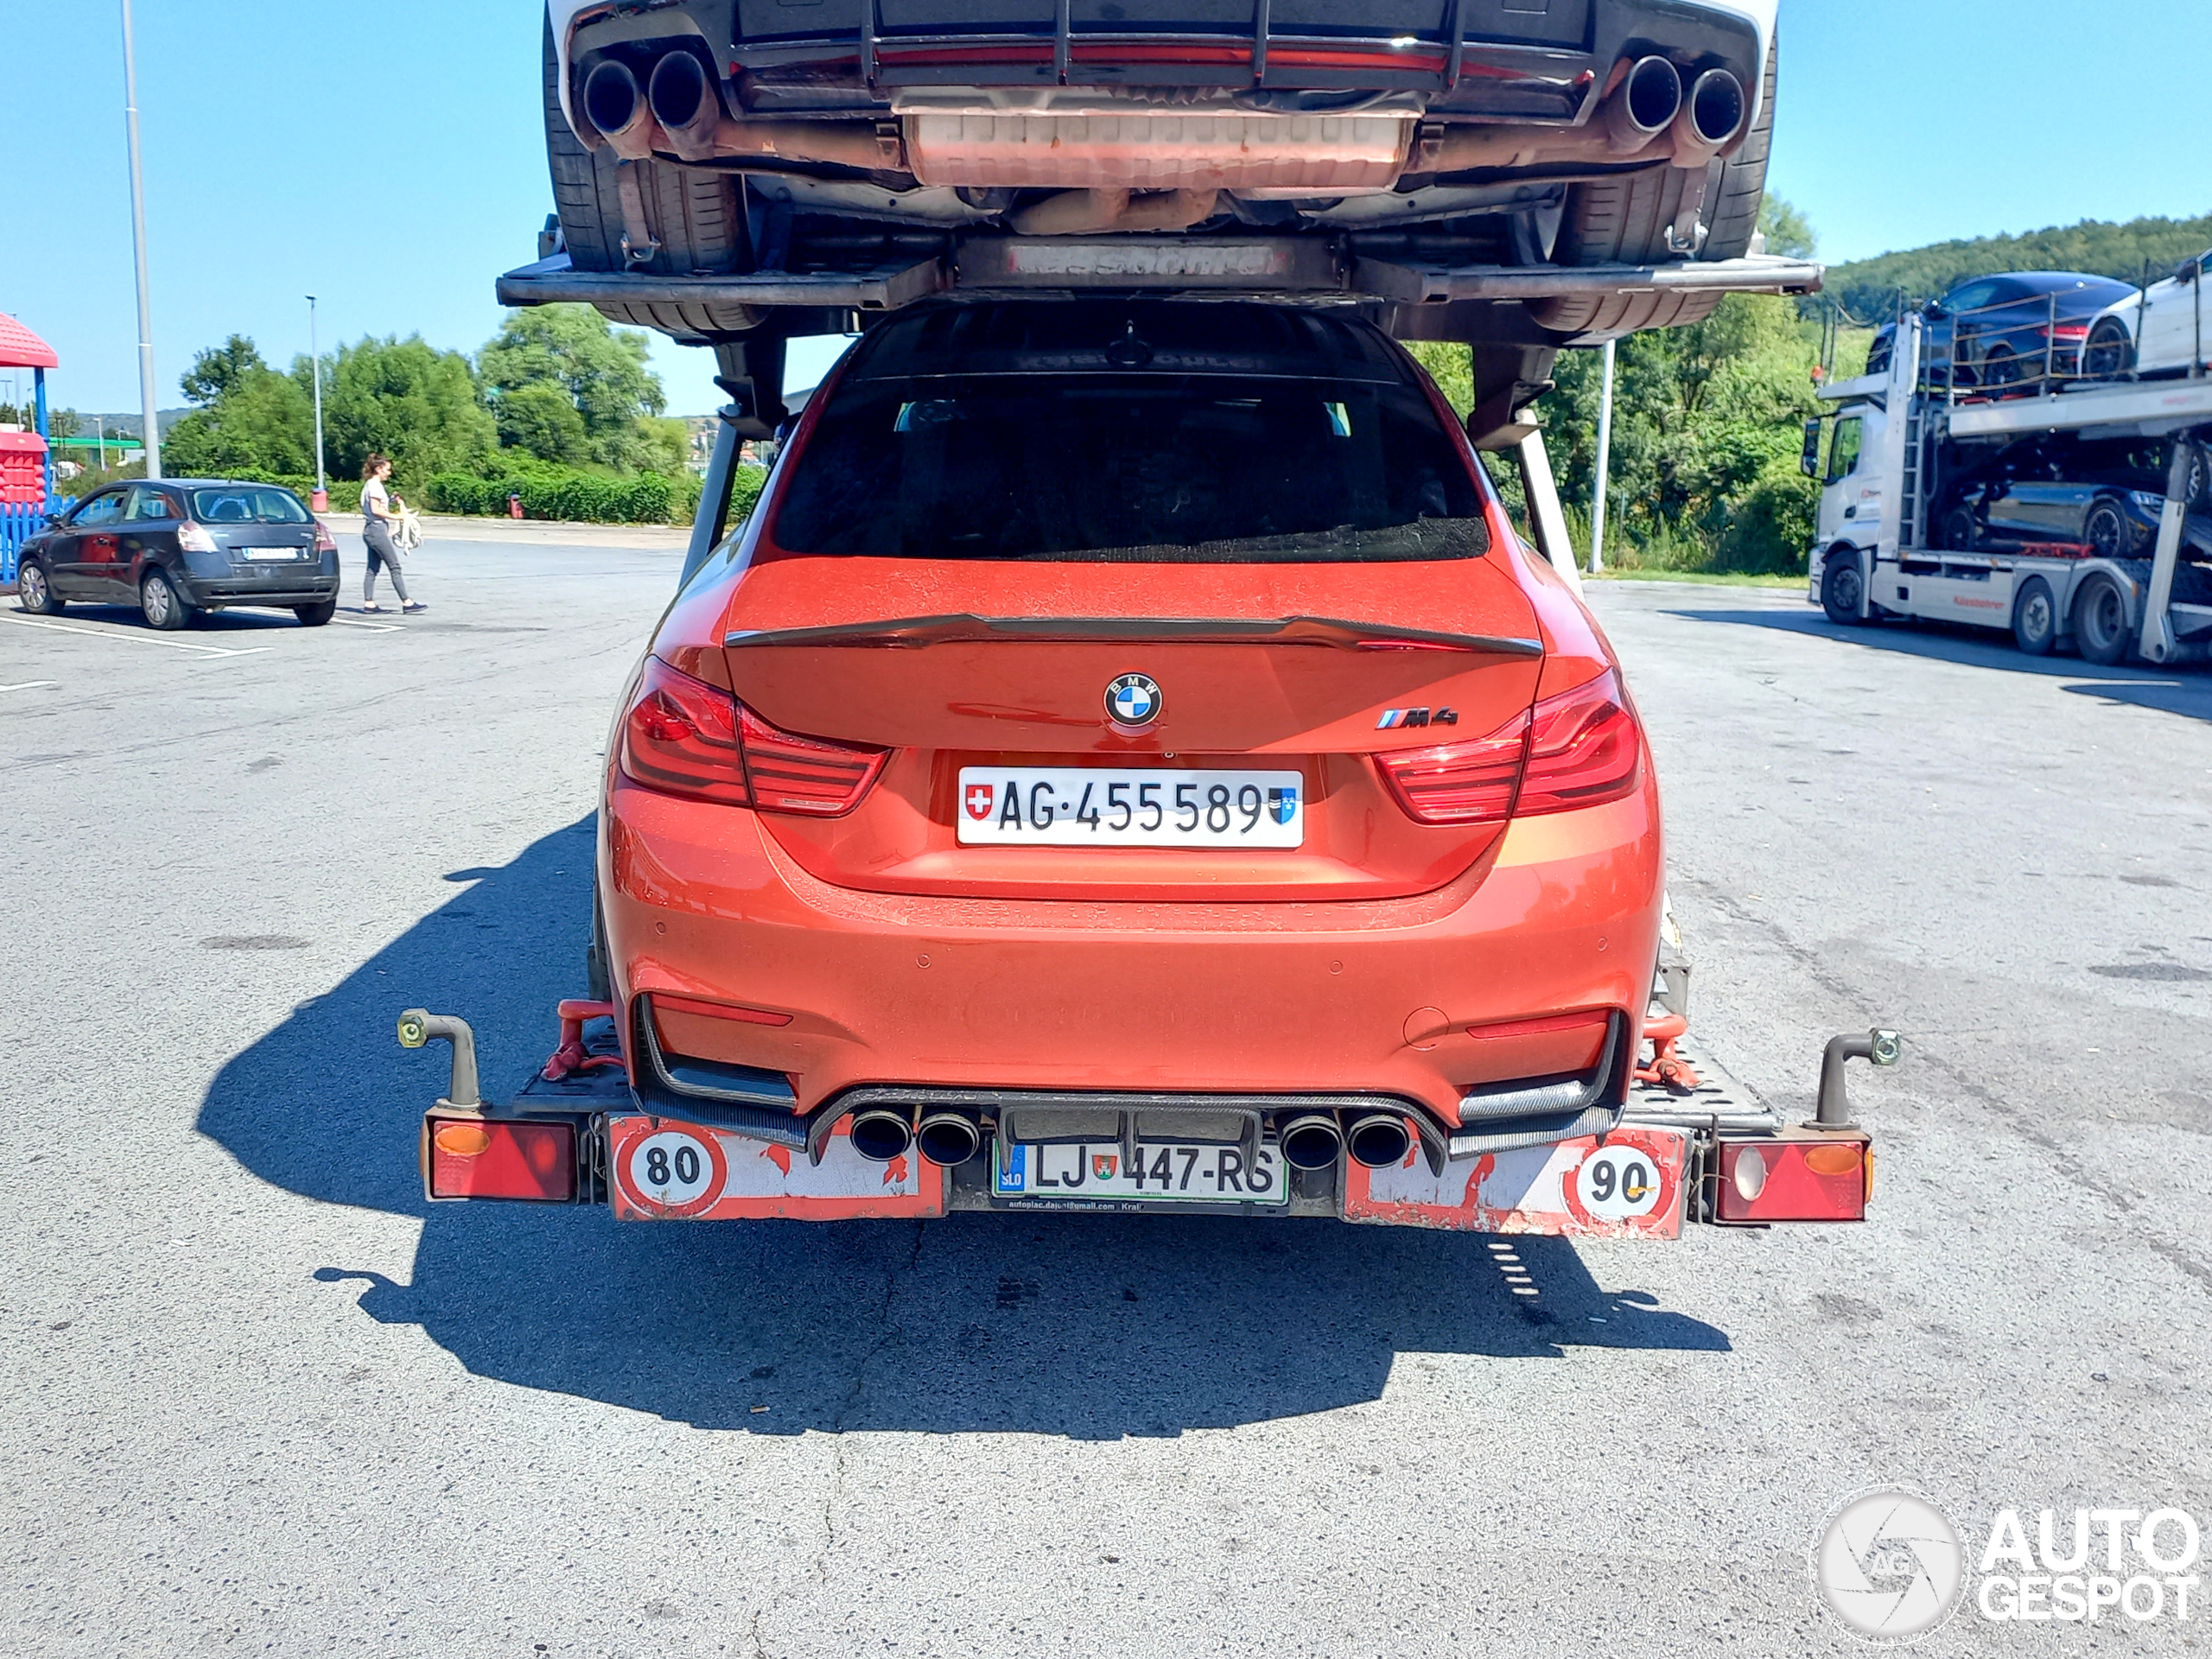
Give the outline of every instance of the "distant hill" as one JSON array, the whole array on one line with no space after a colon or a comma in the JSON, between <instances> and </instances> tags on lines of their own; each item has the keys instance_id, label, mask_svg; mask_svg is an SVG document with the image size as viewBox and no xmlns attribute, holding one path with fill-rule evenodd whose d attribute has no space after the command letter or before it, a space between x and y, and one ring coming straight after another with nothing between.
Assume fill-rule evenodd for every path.
<instances>
[{"instance_id":1,"label":"distant hill","mask_svg":"<svg viewBox=\"0 0 2212 1659\"><path fill-rule=\"evenodd\" d=\"M2073 270L2139 283L2147 262L2154 279L2168 276L2182 261L2212 249L2212 215L2191 219L2144 218L2123 224L2091 220L2012 236L1955 240L1829 267L1825 291L1862 321L1886 321L1894 315L1900 286L1916 301L1934 297L1963 278L2003 271L2040 270Z\"/></svg>"}]
</instances>

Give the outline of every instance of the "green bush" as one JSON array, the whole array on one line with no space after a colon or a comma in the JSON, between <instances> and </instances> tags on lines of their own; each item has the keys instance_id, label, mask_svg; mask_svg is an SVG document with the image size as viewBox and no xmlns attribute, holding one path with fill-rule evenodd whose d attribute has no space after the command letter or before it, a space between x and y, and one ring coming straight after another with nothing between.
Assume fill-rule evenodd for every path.
<instances>
[{"instance_id":1,"label":"green bush","mask_svg":"<svg viewBox=\"0 0 2212 1659\"><path fill-rule=\"evenodd\" d=\"M429 480L427 504L432 511L467 515L505 516L511 497L519 497L526 518L573 522L662 524L689 517L699 493L699 481L689 475L674 480L651 472L615 479L576 469L541 464L517 467L490 479L452 471L437 473Z\"/></svg>"}]
</instances>

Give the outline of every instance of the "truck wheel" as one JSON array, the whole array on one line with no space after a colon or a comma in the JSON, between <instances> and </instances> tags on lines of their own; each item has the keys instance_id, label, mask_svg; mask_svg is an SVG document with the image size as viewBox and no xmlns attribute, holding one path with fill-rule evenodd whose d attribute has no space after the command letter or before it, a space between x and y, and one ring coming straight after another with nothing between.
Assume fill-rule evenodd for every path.
<instances>
[{"instance_id":1,"label":"truck wheel","mask_svg":"<svg viewBox=\"0 0 2212 1659\"><path fill-rule=\"evenodd\" d=\"M2117 503L2107 499L2094 502L2083 520L2083 540L2092 547L2098 557L2115 560L2127 556L2132 538L2126 516Z\"/></svg>"},{"instance_id":2,"label":"truck wheel","mask_svg":"<svg viewBox=\"0 0 2212 1659\"><path fill-rule=\"evenodd\" d=\"M1864 594L1864 580L1859 559L1853 555L1832 555L1825 565L1821 590L1821 603L1828 620L1842 626L1858 626L1864 620L1860 613Z\"/></svg>"},{"instance_id":3,"label":"truck wheel","mask_svg":"<svg viewBox=\"0 0 2212 1659\"><path fill-rule=\"evenodd\" d=\"M2012 627L2017 646L2024 654L2039 657L2050 654L2055 645L2057 632L2056 604L2050 586L2039 576L2024 582L2014 601Z\"/></svg>"},{"instance_id":4,"label":"truck wheel","mask_svg":"<svg viewBox=\"0 0 2212 1659\"><path fill-rule=\"evenodd\" d=\"M2117 581L2106 572L2094 572L2084 580L2073 605L2073 632L2082 658L2103 667L2117 664L2126 656L2130 641L2127 604Z\"/></svg>"},{"instance_id":5,"label":"truck wheel","mask_svg":"<svg viewBox=\"0 0 2212 1659\"><path fill-rule=\"evenodd\" d=\"M739 182L732 174L653 160L629 164L642 188L645 226L658 249L634 269L661 276L744 269L750 264ZM564 245L576 270L610 272L625 269L625 225L620 181L624 164L607 146L592 151L577 138L561 108L558 59L549 19L543 33L543 107L550 173ZM760 321L753 308L697 302L608 301L598 307L614 321L694 336L744 331Z\"/></svg>"},{"instance_id":6,"label":"truck wheel","mask_svg":"<svg viewBox=\"0 0 2212 1659\"><path fill-rule=\"evenodd\" d=\"M2212 507L2212 461L2203 446L2192 444L2186 478L2185 496L2187 509L2191 512L2203 512Z\"/></svg>"},{"instance_id":7,"label":"truck wheel","mask_svg":"<svg viewBox=\"0 0 2212 1659\"><path fill-rule=\"evenodd\" d=\"M1672 263L1678 258L1666 245L1689 173L1664 165L1571 187L1554 258L1559 265ZM1759 115L1735 156L1710 165L1702 213L1709 229L1697 258L1708 261L1741 258L1752 245L1765 185L1777 99L1778 35L1770 41ZM1623 296L1562 298L1530 305L1531 314L1542 327L1566 334L1618 333L1702 321L1714 310L1720 296L1646 293Z\"/></svg>"}]
</instances>

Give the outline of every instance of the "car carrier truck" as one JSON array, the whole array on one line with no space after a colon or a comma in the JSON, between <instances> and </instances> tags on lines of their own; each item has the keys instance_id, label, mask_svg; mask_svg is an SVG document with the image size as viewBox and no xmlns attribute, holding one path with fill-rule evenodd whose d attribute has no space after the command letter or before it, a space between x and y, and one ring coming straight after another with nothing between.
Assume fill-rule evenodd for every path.
<instances>
[{"instance_id":1,"label":"car carrier truck","mask_svg":"<svg viewBox=\"0 0 2212 1659\"><path fill-rule=\"evenodd\" d=\"M1830 384L1819 395L1834 408L1806 424L1803 469L1822 482L1808 597L1840 625L1910 618L2012 632L2022 650L2038 655L2070 645L2088 660L2109 666L2133 656L2156 665L2202 659L2212 643L2212 518L2208 518L2206 442L2212 440L2212 378L2089 380L2055 361L2039 365L2031 395L1961 383L1947 361L1928 363L1921 318L1903 318L1887 372ZM1994 533L1958 505L1961 487L1985 475L2016 447L2038 439L2061 475L2069 454L2126 441L2161 461L2155 488L2134 488L2125 480L2071 492L2094 496L2081 537Z\"/></svg>"},{"instance_id":2,"label":"car carrier truck","mask_svg":"<svg viewBox=\"0 0 2212 1659\"><path fill-rule=\"evenodd\" d=\"M1416 0L1411 4L707 0L684 8L553 3L544 33L546 130L557 207L538 258L498 285L509 305L576 301L713 351L728 402L671 619L763 569L750 562L766 531L731 522L732 479L741 443L788 435L766 500L836 403L836 388L787 427L783 367L792 337L882 330L905 340L923 308L948 330L1064 301L1071 315L1129 315L1105 339L1075 342L1061 377L1144 370L1207 302L1248 320L1254 306L1354 315L1369 337L1467 346L1476 408L1464 424L1472 449L1511 454L1524 484L1528 558L1551 567L1541 583L1580 594L1537 411L1559 351L1707 315L1728 293L1808 294L1816 265L1763 255L1755 229L1774 107L1774 0ZM398 1021L404 1046L451 1045L451 1079L421 1122L427 1198L604 1205L628 1221L941 1216L950 1210L1191 1211L1192 1175L1211 1181L1201 1211L1471 1230L1671 1238L1686 1225L1857 1221L1866 1215L1872 1137L1845 1095L1845 1063L1897 1060L1893 1033L1831 1042L1820 1065L1819 1109L1796 1124L1709 1068L1701 1077L1683 1048L1689 969L1669 919L1656 957L1621 969L1620 1007L1572 1007L1485 1031L1519 1059L1515 1084L1444 1109L1368 1091L1205 1094L1095 1065L1079 1088L1065 1080L841 1082L821 1099L757 1056L793 1052L819 1009L734 1006L717 987L640 981L596 892L582 995L558 1008L558 1046L521 1090L502 1101L480 1088L473 1032L464 1018L416 1008ZM1039 687L1103 641L1198 640L1426 684L1469 652L1527 661L1536 640L1472 636L1350 614L1239 623L1084 613L916 616L731 634L654 673L611 746L667 745L672 769L761 745L857 798L884 762L729 702L735 734L720 750L685 712L723 699L838 684L856 648L1029 664ZM960 716L1082 728L1030 743L1094 768L1159 750L1162 690L1145 671L1107 684L1105 705L955 701ZM1441 703L1370 711L1356 729L1354 766L1368 751L1437 742L1457 712ZM1307 783L1250 785L1249 821L1286 846L1313 799ZM988 817L995 784L962 775L913 821L950 846L962 806ZM1461 1035L1444 1012L1418 1008L1404 1023L1409 1053ZM715 785L735 810L772 806L752 766ZM962 412L943 398L900 405L896 432ZM1317 443L1367 417L1328 403ZM620 880L603 814L599 880ZM1517 778L1542 750L1506 740Z\"/></svg>"}]
</instances>

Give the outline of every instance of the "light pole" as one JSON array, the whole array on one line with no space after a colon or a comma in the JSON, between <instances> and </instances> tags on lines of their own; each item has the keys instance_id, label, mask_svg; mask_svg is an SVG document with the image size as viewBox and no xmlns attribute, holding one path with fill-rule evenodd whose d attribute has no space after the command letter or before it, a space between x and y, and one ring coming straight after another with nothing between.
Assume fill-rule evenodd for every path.
<instances>
[{"instance_id":1,"label":"light pole","mask_svg":"<svg viewBox=\"0 0 2212 1659\"><path fill-rule=\"evenodd\" d=\"M143 207L143 175L136 83L130 0L120 0L126 87L126 115L130 174L138 315L140 371L144 433L145 476L150 480L161 479L156 387L151 334L150 306Z\"/></svg>"},{"instance_id":2,"label":"light pole","mask_svg":"<svg viewBox=\"0 0 2212 1659\"><path fill-rule=\"evenodd\" d=\"M1610 340L1605 344L1602 391L1598 431L1592 524L1591 570L1593 575L1604 571L1603 557L1616 361L1616 343Z\"/></svg>"},{"instance_id":3,"label":"light pole","mask_svg":"<svg viewBox=\"0 0 2212 1659\"><path fill-rule=\"evenodd\" d=\"M311 364L313 375L316 461L316 483L311 501L313 510L318 512L327 511L328 504L324 461L322 401L316 315L316 296L306 296L310 309Z\"/></svg>"}]
</instances>

